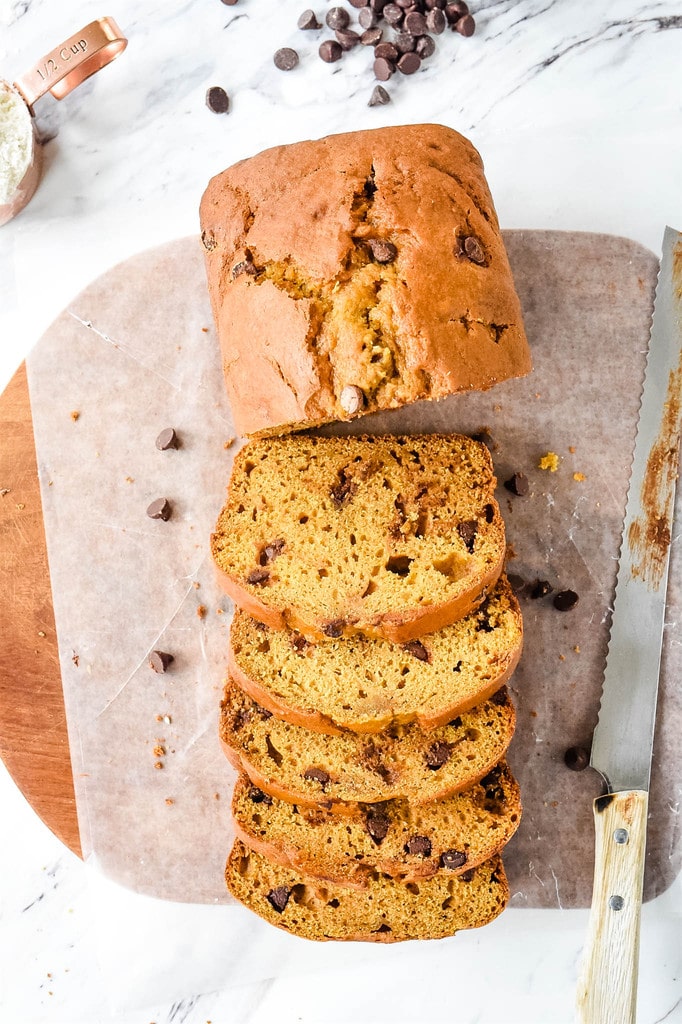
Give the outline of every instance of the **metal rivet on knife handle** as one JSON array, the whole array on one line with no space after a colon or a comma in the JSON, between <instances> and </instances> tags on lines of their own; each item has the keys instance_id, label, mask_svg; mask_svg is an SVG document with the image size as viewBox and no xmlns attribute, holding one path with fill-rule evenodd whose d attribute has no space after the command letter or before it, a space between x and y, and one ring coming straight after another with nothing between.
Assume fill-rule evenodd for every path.
<instances>
[{"instance_id":1,"label":"metal rivet on knife handle","mask_svg":"<svg viewBox=\"0 0 682 1024\"><path fill-rule=\"evenodd\" d=\"M623 828L619 828L614 831L613 838L616 843L620 845L624 845L627 844L629 838L629 834L627 830Z\"/></svg>"},{"instance_id":2,"label":"metal rivet on knife handle","mask_svg":"<svg viewBox=\"0 0 682 1024\"><path fill-rule=\"evenodd\" d=\"M622 896L616 895L612 895L609 900L609 907L615 911L619 911L623 909L625 902Z\"/></svg>"}]
</instances>

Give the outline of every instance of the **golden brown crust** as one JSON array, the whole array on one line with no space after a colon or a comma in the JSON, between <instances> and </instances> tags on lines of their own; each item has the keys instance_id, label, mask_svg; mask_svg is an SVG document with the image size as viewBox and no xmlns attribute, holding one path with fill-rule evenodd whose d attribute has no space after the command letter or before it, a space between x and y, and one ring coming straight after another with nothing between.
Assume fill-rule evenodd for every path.
<instances>
[{"instance_id":1,"label":"golden brown crust","mask_svg":"<svg viewBox=\"0 0 682 1024\"><path fill-rule=\"evenodd\" d=\"M359 132L269 149L214 176L203 195L200 214L210 296L221 345L227 388L238 430L249 435L294 429L472 389L483 389L531 370L520 307L479 155L468 140L444 126L423 124ZM376 260L370 240L390 241L397 251L388 264ZM359 387L365 398L357 411L340 400L344 388ZM474 249L466 253L465 239L474 239Z\"/></svg>"}]
</instances>

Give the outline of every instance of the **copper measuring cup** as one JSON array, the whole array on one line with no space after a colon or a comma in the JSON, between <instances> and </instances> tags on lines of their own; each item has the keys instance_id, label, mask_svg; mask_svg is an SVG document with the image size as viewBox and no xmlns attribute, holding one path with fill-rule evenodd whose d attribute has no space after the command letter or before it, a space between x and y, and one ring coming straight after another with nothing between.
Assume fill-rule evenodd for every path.
<instances>
[{"instance_id":1,"label":"copper measuring cup","mask_svg":"<svg viewBox=\"0 0 682 1024\"><path fill-rule=\"evenodd\" d=\"M85 80L116 58L127 47L127 41L112 18L106 17L91 23L44 56L28 71L17 78L13 84L0 79L0 118L5 117L7 127L12 119L15 138L9 140L9 127L5 128L0 119L0 226L10 220L27 205L39 184L42 167L42 148L36 135L33 108L35 102L49 91L56 99L62 99ZM13 161L9 160L9 150L14 143Z\"/></svg>"}]
</instances>

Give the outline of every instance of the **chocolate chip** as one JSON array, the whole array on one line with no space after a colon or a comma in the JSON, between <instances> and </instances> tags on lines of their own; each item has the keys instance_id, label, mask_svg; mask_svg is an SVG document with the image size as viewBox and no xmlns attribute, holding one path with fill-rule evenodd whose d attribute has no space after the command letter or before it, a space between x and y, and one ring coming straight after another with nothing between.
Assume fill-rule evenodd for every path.
<instances>
[{"instance_id":1,"label":"chocolate chip","mask_svg":"<svg viewBox=\"0 0 682 1024\"><path fill-rule=\"evenodd\" d=\"M457 21L454 26L455 30L463 36L465 37L469 37L473 35L475 30L475 20L471 15L466 14Z\"/></svg>"},{"instance_id":2,"label":"chocolate chip","mask_svg":"<svg viewBox=\"0 0 682 1024\"><path fill-rule=\"evenodd\" d=\"M219 114L228 113L230 104L228 95L222 87L218 86L214 86L207 90L205 99L207 107L213 112Z\"/></svg>"},{"instance_id":3,"label":"chocolate chip","mask_svg":"<svg viewBox=\"0 0 682 1024\"><path fill-rule=\"evenodd\" d=\"M339 398L339 402L343 410L350 415L354 415L362 409L365 403L365 397L362 389L354 385L346 385L342 390Z\"/></svg>"},{"instance_id":4,"label":"chocolate chip","mask_svg":"<svg viewBox=\"0 0 682 1024\"><path fill-rule=\"evenodd\" d=\"M382 239L368 239L368 243L374 259L381 264L388 264L392 262L396 259L398 252L397 248L392 242Z\"/></svg>"},{"instance_id":5,"label":"chocolate chip","mask_svg":"<svg viewBox=\"0 0 682 1024\"><path fill-rule=\"evenodd\" d=\"M428 13L426 17L426 22L427 30L434 34L439 34L443 33L447 24L446 18L442 10L437 8L433 8Z\"/></svg>"},{"instance_id":6,"label":"chocolate chip","mask_svg":"<svg viewBox=\"0 0 682 1024\"><path fill-rule=\"evenodd\" d=\"M385 565L386 570L402 578L408 577L413 559L406 555L390 556Z\"/></svg>"},{"instance_id":7,"label":"chocolate chip","mask_svg":"<svg viewBox=\"0 0 682 1024\"><path fill-rule=\"evenodd\" d=\"M486 504L483 511L485 519L488 524L492 523L495 517L495 510L493 504Z\"/></svg>"},{"instance_id":8,"label":"chocolate chip","mask_svg":"<svg viewBox=\"0 0 682 1024\"><path fill-rule=\"evenodd\" d=\"M354 496L357 491L358 486L351 474L342 468L338 473L338 480L330 489L330 494L337 508L341 507L345 501L349 500Z\"/></svg>"},{"instance_id":9,"label":"chocolate chip","mask_svg":"<svg viewBox=\"0 0 682 1024\"><path fill-rule=\"evenodd\" d=\"M352 7L357 8L364 8L368 6L368 0L349 0Z\"/></svg>"},{"instance_id":10,"label":"chocolate chip","mask_svg":"<svg viewBox=\"0 0 682 1024\"><path fill-rule=\"evenodd\" d=\"M246 274L250 276L254 276L258 273L257 269L252 261L247 259L236 264L232 269L232 276L233 280L242 275L242 274Z\"/></svg>"},{"instance_id":11,"label":"chocolate chip","mask_svg":"<svg viewBox=\"0 0 682 1024\"><path fill-rule=\"evenodd\" d=\"M423 59L427 59L428 57L432 56L436 49L436 44L430 35L423 35L417 41L415 53Z\"/></svg>"},{"instance_id":12,"label":"chocolate chip","mask_svg":"<svg viewBox=\"0 0 682 1024\"><path fill-rule=\"evenodd\" d=\"M302 634L294 633L291 640L291 644L294 649L297 653L301 653L305 650L311 645L309 643Z\"/></svg>"},{"instance_id":13,"label":"chocolate chip","mask_svg":"<svg viewBox=\"0 0 682 1024\"><path fill-rule=\"evenodd\" d=\"M160 432L156 439L155 445L158 450L163 451L179 448L179 440L175 431L172 427L168 427Z\"/></svg>"},{"instance_id":14,"label":"chocolate chip","mask_svg":"<svg viewBox=\"0 0 682 1024\"><path fill-rule=\"evenodd\" d=\"M464 865L468 858L465 852L450 849L443 852L440 858L440 866L445 869L452 870L456 869Z\"/></svg>"},{"instance_id":15,"label":"chocolate chip","mask_svg":"<svg viewBox=\"0 0 682 1024\"><path fill-rule=\"evenodd\" d=\"M384 840L390 828L390 820L386 812L381 805L370 807L367 813L366 818L366 827L369 834L377 846Z\"/></svg>"},{"instance_id":16,"label":"chocolate chip","mask_svg":"<svg viewBox=\"0 0 682 1024\"><path fill-rule=\"evenodd\" d=\"M425 756L427 767L432 770L437 770L444 766L450 759L453 747L453 744L441 740L434 743L430 746Z\"/></svg>"},{"instance_id":17,"label":"chocolate chip","mask_svg":"<svg viewBox=\"0 0 682 1024\"><path fill-rule=\"evenodd\" d=\"M255 569L250 572L246 580L247 584L256 585L264 585L270 580L270 572L266 569Z\"/></svg>"},{"instance_id":18,"label":"chocolate chip","mask_svg":"<svg viewBox=\"0 0 682 1024\"><path fill-rule=\"evenodd\" d=\"M376 58L382 58L392 62L398 61L399 53L396 47L391 42L380 42L375 48L374 53Z\"/></svg>"},{"instance_id":19,"label":"chocolate chip","mask_svg":"<svg viewBox=\"0 0 682 1024\"><path fill-rule=\"evenodd\" d=\"M350 20L350 16L345 8L335 7L329 10L326 16L326 23L328 27L334 30L346 28L349 24Z\"/></svg>"},{"instance_id":20,"label":"chocolate chip","mask_svg":"<svg viewBox=\"0 0 682 1024\"><path fill-rule=\"evenodd\" d=\"M391 98L388 92L381 85L376 85L372 93L368 105L371 107L381 105L385 105L391 101Z\"/></svg>"},{"instance_id":21,"label":"chocolate chip","mask_svg":"<svg viewBox=\"0 0 682 1024\"><path fill-rule=\"evenodd\" d=\"M326 623L322 626L322 631L327 637L336 639L342 636L346 624L345 620L341 618L342 619L333 620Z\"/></svg>"},{"instance_id":22,"label":"chocolate chip","mask_svg":"<svg viewBox=\"0 0 682 1024\"><path fill-rule=\"evenodd\" d=\"M266 806L272 806L272 798L257 787L251 786L248 793L249 799L256 804L263 804Z\"/></svg>"},{"instance_id":23,"label":"chocolate chip","mask_svg":"<svg viewBox=\"0 0 682 1024\"><path fill-rule=\"evenodd\" d=\"M237 0L221 0L222 3L227 6L234 6L239 1Z\"/></svg>"},{"instance_id":24,"label":"chocolate chip","mask_svg":"<svg viewBox=\"0 0 682 1024\"><path fill-rule=\"evenodd\" d=\"M410 75L416 73L421 66L421 59L417 53L404 53L397 64L398 70L405 75Z\"/></svg>"},{"instance_id":25,"label":"chocolate chip","mask_svg":"<svg viewBox=\"0 0 682 1024\"><path fill-rule=\"evenodd\" d=\"M476 264L485 265L486 261L485 253L479 240L475 236L469 235L457 238L457 244L454 251L458 257L465 258Z\"/></svg>"},{"instance_id":26,"label":"chocolate chip","mask_svg":"<svg viewBox=\"0 0 682 1024\"><path fill-rule=\"evenodd\" d=\"M320 44L318 52L321 59L327 63L332 63L338 61L343 56L343 50L340 44L335 40L325 40Z\"/></svg>"},{"instance_id":27,"label":"chocolate chip","mask_svg":"<svg viewBox=\"0 0 682 1024\"><path fill-rule=\"evenodd\" d=\"M274 910L280 915L285 910L292 891L283 885L269 891L266 898Z\"/></svg>"},{"instance_id":28,"label":"chocolate chip","mask_svg":"<svg viewBox=\"0 0 682 1024\"><path fill-rule=\"evenodd\" d=\"M489 698L490 702L499 706L505 706L508 702L508 693L504 685Z\"/></svg>"},{"instance_id":29,"label":"chocolate chip","mask_svg":"<svg viewBox=\"0 0 682 1024\"><path fill-rule=\"evenodd\" d=\"M211 252L218 246L213 231L202 231L201 238L202 244L207 252Z\"/></svg>"},{"instance_id":30,"label":"chocolate chip","mask_svg":"<svg viewBox=\"0 0 682 1024\"><path fill-rule=\"evenodd\" d=\"M391 78L395 71L395 66L387 59L380 57L375 60L374 63L373 68L375 76L379 81L387 81Z\"/></svg>"},{"instance_id":31,"label":"chocolate chip","mask_svg":"<svg viewBox=\"0 0 682 1024\"><path fill-rule=\"evenodd\" d=\"M459 874L459 880L466 883L470 883L473 879L475 874L475 870L473 868Z\"/></svg>"},{"instance_id":32,"label":"chocolate chip","mask_svg":"<svg viewBox=\"0 0 682 1024\"><path fill-rule=\"evenodd\" d=\"M300 16L297 23L299 29L304 30L315 30L322 27L320 23L317 20L315 13L312 9L306 9Z\"/></svg>"},{"instance_id":33,"label":"chocolate chip","mask_svg":"<svg viewBox=\"0 0 682 1024\"><path fill-rule=\"evenodd\" d=\"M588 767L590 760L590 754L584 747L572 747L567 749L564 755L564 761L566 766L571 770L577 772L582 771Z\"/></svg>"},{"instance_id":34,"label":"chocolate chip","mask_svg":"<svg viewBox=\"0 0 682 1024\"><path fill-rule=\"evenodd\" d=\"M172 508L167 498L161 497L152 502L148 507L146 511L147 516L156 520L168 521L172 513Z\"/></svg>"},{"instance_id":35,"label":"chocolate chip","mask_svg":"<svg viewBox=\"0 0 682 1024\"><path fill-rule=\"evenodd\" d=\"M416 47L416 39L410 33L402 32L395 35L393 42L400 54L414 51Z\"/></svg>"},{"instance_id":36,"label":"chocolate chip","mask_svg":"<svg viewBox=\"0 0 682 1024\"><path fill-rule=\"evenodd\" d=\"M427 836L415 835L408 840L404 847L405 854L420 855L427 857L431 856L432 848L431 840Z\"/></svg>"},{"instance_id":37,"label":"chocolate chip","mask_svg":"<svg viewBox=\"0 0 682 1024\"><path fill-rule=\"evenodd\" d=\"M149 665L154 672L162 674L165 673L170 665L174 660L174 656L169 653L157 650L153 650L149 658Z\"/></svg>"},{"instance_id":38,"label":"chocolate chip","mask_svg":"<svg viewBox=\"0 0 682 1024\"><path fill-rule=\"evenodd\" d=\"M352 49L360 43L360 35L355 31L348 29L339 29L335 31L336 38L344 51L348 51Z\"/></svg>"},{"instance_id":39,"label":"chocolate chip","mask_svg":"<svg viewBox=\"0 0 682 1024\"><path fill-rule=\"evenodd\" d=\"M463 2L450 2L445 4L445 13L448 21L453 25L463 16L469 13L469 9L467 4Z\"/></svg>"},{"instance_id":40,"label":"chocolate chip","mask_svg":"<svg viewBox=\"0 0 682 1024\"><path fill-rule=\"evenodd\" d=\"M404 30L414 36L419 36L424 35L427 31L427 24L426 19L422 13L416 11L408 13L405 17L403 26Z\"/></svg>"},{"instance_id":41,"label":"chocolate chip","mask_svg":"<svg viewBox=\"0 0 682 1024\"><path fill-rule=\"evenodd\" d=\"M521 472L515 472L509 479L504 482L504 487L512 493L518 496L526 496L529 492L529 481L525 474Z\"/></svg>"},{"instance_id":42,"label":"chocolate chip","mask_svg":"<svg viewBox=\"0 0 682 1024\"><path fill-rule=\"evenodd\" d=\"M282 539L278 538L269 543L262 551L259 558L259 563L261 566L265 566L271 563L276 557L282 553L286 546L286 542Z\"/></svg>"},{"instance_id":43,"label":"chocolate chip","mask_svg":"<svg viewBox=\"0 0 682 1024\"><path fill-rule=\"evenodd\" d=\"M398 26L402 21L404 16L404 12L402 8L395 3L388 3L383 10L383 16L390 25L394 27Z\"/></svg>"},{"instance_id":44,"label":"chocolate chip","mask_svg":"<svg viewBox=\"0 0 682 1024\"><path fill-rule=\"evenodd\" d=\"M469 553L473 553L475 541L477 534L478 525L477 520L470 520L459 523L457 527L457 531L464 543Z\"/></svg>"},{"instance_id":45,"label":"chocolate chip","mask_svg":"<svg viewBox=\"0 0 682 1024\"><path fill-rule=\"evenodd\" d=\"M292 70L299 64L299 55L295 49L288 47L284 47L277 50L273 57L274 64L279 70L286 71Z\"/></svg>"},{"instance_id":46,"label":"chocolate chip","mask_svg":"<svg viewBox=\"0 0 682 1024\"><path fill-rule=\"evenodd\" d=\"M520 575L511 573L507 575L507 578L512 590L516 594L520 594L525 591L526 581Z\"/></svg>"},{"instance_id":47,"label":"chocolate chip","mask_svg":"<svg viewBox=\"0 0 682 1024\"><path fill-rule=\"evenodd\" d=\"M461 716L458 716L448 723L449 726L457 729L461 728L463 724Z\"/></svg>"},{"instance_id":48,"label":"chocolate chip","mask_svg":"<svg viewBox=\"0 0 682 1024\"><path fill-rule=\"evenodd\" d=\"M323 791L330 780L330 775L325 771L315 767L310 767L304 771L303 775L304 779L317 782L320 784Z\"/></svg>"},{"instance_id":49,"label":"chocolate chip","mask_svg":"<svg viewBox=\"0 0 682 1024\"><path fill-rule=\"evenodd\" d=\"M501 774L499 769L495 768L482 779L480 784L484 787L486 800L493 801L498 803L506 801L504 791L500 783Z\"/></svg>"},{"instance_id":50,"label":"chocolate chip","mask_svg":"<svg viewBox=\"0 0 682 1024\"><path fill-rule=\"evenodd\" d=\"M529 595L531 599L535 600L543 598L552 592L553 588L549 582L545 580L536 580L531 586L529 590Z\"/></svg>"},{"instance_id":51,"label":"chocolate chip","mask_svg":"<svg viewBox=\"0 0 682 1024\"><path fill-rule=\"evenodd\" d=\"M358 14L358 21L361 27L366 30L375 28L377 25L377 16L369 7L363 7Z\"/></svg>"},{"instance_id":52,"label":"chocolate chip","mask_svg":"<svg viewBox=\"0 0 682 1024\"><path fill-rule=\"evenodd\" d=\"M420 640L413 640L403 645L403 649L418 660L425 662L430 662L430 656L428 650Z\"/></svg>"},{"instance_id":53,"label":"chocolate chip","mask_svg":"<svg viewBox=\"0 0 682 1024\"><path fill-rule=\"evenodd\" d=\"M360 38L361 44L367 46L375 46L380 43L383 36L383 31L379 28L370 28L363 32Z\"/></svg>"},{"instance_id":54,"label":"chocolate chip","mask_svg":"<svg viewBox=\"0 0 682 1024\"><path fill-rule=\"evenodd\" d=\"M561 612L565 612L575 607L579 600L579 597L577 593L571 590L565 590L557 593L553 600L554 607Z\"/></svg>"}]
</instances>

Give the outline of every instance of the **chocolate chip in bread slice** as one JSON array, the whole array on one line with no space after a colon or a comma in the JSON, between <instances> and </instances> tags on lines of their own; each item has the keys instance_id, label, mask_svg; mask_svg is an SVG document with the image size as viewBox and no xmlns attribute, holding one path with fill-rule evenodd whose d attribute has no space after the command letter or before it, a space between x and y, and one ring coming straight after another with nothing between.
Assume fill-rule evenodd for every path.
<instances>
[{"instance_id":1,"label":"chocolate chip in bread slice","mask_svg":"<svg viewBox=\"0 0 682 1024\"><path fill-rule=\"evenodd\" d=\"M310 639L336 638L360 633L406 643L460 619L483 601L502 571L505 553L504 526L494 497L495 479L490 455L485 445L462 435L425 435L404 437L320 438L296 436L262 439L245 446L236 458L225 504L210 543L223 586L241 609L273 628L294 627Z\"/></svg>"},{"instance_id":2,"label":"chocolate chip in bread slice","mask_svg":"<svg viewBox=\"0 0 682 1024\"><path fill-rule=\"evenodd\" d=\"M514 734L515 712L505 687L486 701L454 718L450 723L425 733L416 723L393 727L377 735L366 736L348 731L331 737L285 722L259 706L232 681L228 680L221 708L220 737L226 754L235 767L246 773L255 786L272 796L309 807L320 803L344 813L351 810L346 803L374 803L400 798L419 805L457 793L486 775L503 758Z\"/></svg>"},{"instance_id":3,"label":"chocolate chip in bread slice","mask_svg":"<svg viewBox=\"0 0 682 1024\"><path fill-rule=\"evenodd\" d=\"M228 890L240 902L270 923L299 936L314 940L345 940L391 942L413 939L435 939L453 935L459 930L481 927L499 915L508 903L509 889L501 859L497 856L479 866L459 875L443 868L433 877L413 882L403 882L382 874L372 877L366 889L359 891L333 883L321 881L270 861L236 840L227 862L225 878Z\"/></svg>"},{"instance_id":4,"label":"chocolate chip in bread slice","mask_svg":"<svg viewBox=\"0 0 682 1024\"><path fill-rule=\"evenodd\" d=\"M247 777L241 774L234 789L232 811L236 834L245 844L270 860L314 877L358 888L366 888L378 871L407 882L433 876L444 868L456 875L465 872L500 852L518 828L521 818L520 788L504 762L491 770L483 779L452 797L413 807L404 801L392 800L380 804L358 805L344 817L322 808L306 808L271 797L253 785Z\"/></svg>"},{"instance_id":5,"label":"chocolate chip in bread slice","mask_svg":"<svg viewBox=\"0 0 682 1024\"><path fill-rule=\"evenodd\" d=\"M237 611L230 629L229 674L261 705L289 722L331 735L344 729L374 734L394 723L404 724L417 720L424 730L442 725L497 691L510 677L519 660L522 646L522 619L517 601L504 574L480 607L461 620L423 638L401 644L360 636L310 643L299 632L270 630L243 612Z\"/></svg>"}]
</instances>

